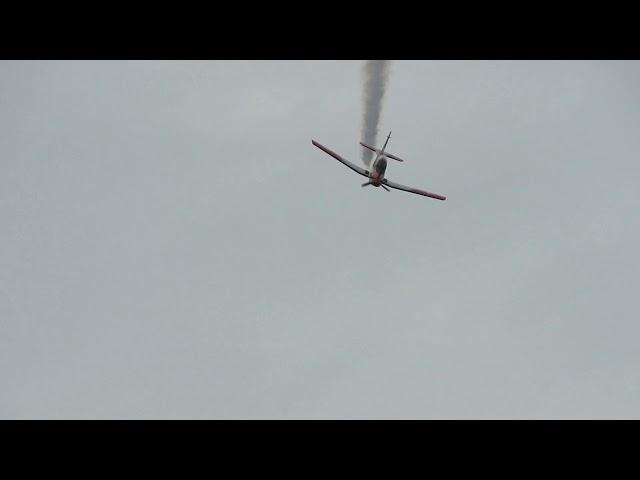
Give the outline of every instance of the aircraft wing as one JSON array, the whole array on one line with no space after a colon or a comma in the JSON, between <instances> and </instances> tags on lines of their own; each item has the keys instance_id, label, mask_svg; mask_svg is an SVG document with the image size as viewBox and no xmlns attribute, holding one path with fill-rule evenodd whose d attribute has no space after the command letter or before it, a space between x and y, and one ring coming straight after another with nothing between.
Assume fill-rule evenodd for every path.
<instances>
[{"instance_id":1,"label":"aircraft wing","mask_svg":"<svg viewBox=\"0 0 640 480\"><path fill-rule=\"evenodd\" d=\"M382 183L387 186L392 188L401 190L433 198L440 200L446 200L447 197L436 194L406 186L384 179Z\"/></svg>"},{"instance_id":2,"label":"aircraft wing","mask_svg":"<svg viewBox=\"0 0 640 480\"><path fill-rule=\"evenodd\" d=\"M369 177L369 172L362 168L355 165L336 153L313 140L312 139L312 144L322 150L342 163L354 171L366 177Z\"/></svg>"}]
</instances>

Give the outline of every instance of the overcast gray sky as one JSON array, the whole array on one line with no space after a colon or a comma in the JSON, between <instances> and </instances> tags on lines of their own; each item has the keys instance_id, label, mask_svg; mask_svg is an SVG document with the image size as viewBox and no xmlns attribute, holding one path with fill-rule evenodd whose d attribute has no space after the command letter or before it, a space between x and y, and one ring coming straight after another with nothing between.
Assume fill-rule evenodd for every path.
<instances>
[{"instance_id":1,"label":"overcast gray sky","mask_svg":"<svg viewBox=\"0 0 640 480\"><path fill-rule=\"evenodd\" d=\"M380 127L394 132L388 150L406 160L388 165L389 179L446 195L445 203L403 192L359 187L363 179L311 145L313 138L358 163L360 158L361 66L360 61L101 61L1 62L0 70L0 418L640 418L640 320L638 315L640 138L640 62L566 61L393 61Z\"/></svg>"}]
</instances>

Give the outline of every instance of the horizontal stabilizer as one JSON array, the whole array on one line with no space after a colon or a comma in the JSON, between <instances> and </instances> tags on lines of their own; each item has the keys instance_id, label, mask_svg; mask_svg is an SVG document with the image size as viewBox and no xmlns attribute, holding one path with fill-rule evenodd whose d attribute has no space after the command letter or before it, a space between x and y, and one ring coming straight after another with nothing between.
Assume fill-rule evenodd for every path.
<instances>
[{"instance_id":1,"label":"horizontal stabilizer","mask_svg":"<svg viewBox=\"0 0 640 480\"><path fill-rule=\"evenodd\" d=\"M367 148L372 151L376 153L379 153L377 149L362 142L359 143L364 147Z\"/></svg>"},{"instance_id":2,"label":"horizontal stabilizer","mask_svg":"<svg viewBox=\"0 0 640 480\"><path fill-rule=\"evenodd\" d=\"M404 161L400 158L394 155L387 152L384 152L385 157L401 162L403 162ZM361 145L366 148L376 153L377 154L382 153L377 149L373 147L362 142L360 142Z\"/></svg>"},{"instance_id":3,"label":"horizontal stabilizer","mask_svg":"<svg viewBox=\"0 0 640 480\"><path fill-rule=\"evenodd\" d=\"M393 159L400 162L402 162L404 161L400 158L394 155L387 152L385 152L385 156L389 158Z\"/></svg>"}]
</instances>

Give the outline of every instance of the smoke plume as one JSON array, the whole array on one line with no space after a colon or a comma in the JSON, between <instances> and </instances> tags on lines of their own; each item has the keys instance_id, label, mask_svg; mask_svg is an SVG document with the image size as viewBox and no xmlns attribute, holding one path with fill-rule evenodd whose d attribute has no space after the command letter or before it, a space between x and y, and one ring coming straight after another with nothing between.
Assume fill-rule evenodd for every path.
<instances>
[{"instance_id":1,"label":"smoke plume","mask_svg":"<svg viewBox=\"0 0 640 480\"><path fill-rule=\"evenodd\" d=\"M376 142L378 130L378 125L382 108L382 103L384 96L389 75L390 60L370 60L365 62L363 69L363 78L364 82L363 89L363 112L361 137L363 142L377 148ZM373 157L373 152L362 147L362 160L365 165L369 166Z\"/></svg>"}]
</instances>

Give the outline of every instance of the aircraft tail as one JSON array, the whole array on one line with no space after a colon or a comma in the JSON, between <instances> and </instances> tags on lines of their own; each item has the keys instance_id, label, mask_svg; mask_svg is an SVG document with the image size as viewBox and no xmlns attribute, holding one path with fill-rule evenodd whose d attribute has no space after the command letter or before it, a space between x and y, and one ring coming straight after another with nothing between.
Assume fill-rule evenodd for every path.
<instances>
[{"instance_id":1,"label":"aircraft tail","mask_svg":"<svg viewBox=\"0 0 640 480\"><path fill-rule=\"evenodd\" d=\"M362 146L376 153L377 154L384 154L386 158L387 157L395 160L400 162L404 161L400 158L394 155L384 151L391 135L391 131L386 140L382 150L377 149L374 147L369 145L362 142L359 142Z\"/></svg>"},{"instance_id":2,"label":"aircraft tail","mask_svg":"<svg viewBox=\"0 0 640 480\"><path fill-rule=\"evenodd\" d=\"M394 155L387 152L385 153L385 157L393 159L400 162L403 162L404 160Z\"/></svg>"},{"instance_id":3,"label":"aircraft tail","mask_svg":"<svg viewBox=\"0 0 640 480\"><path fill-rule=\"evenodd\" d=\"M378 150L375 148L362 142L360 142L361 145L366 148L376 153L378 153Z\"/></svg>"},{"instance_id":4,"label":"aircraft tail","mask_svg":"<svg viewBox=\"0 0 640 480\"><path fill-rule=\"evenodd\" d=\"M381 153L384 153L386 147L391 135L391 130L388 136L382 149Z\"/></svg>"}]
</instances>

